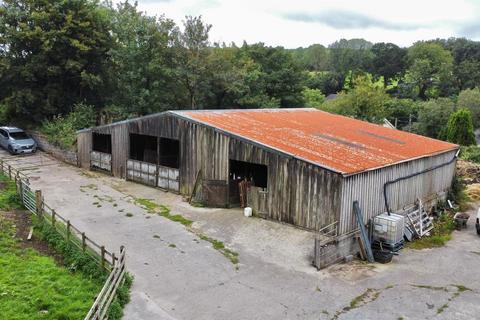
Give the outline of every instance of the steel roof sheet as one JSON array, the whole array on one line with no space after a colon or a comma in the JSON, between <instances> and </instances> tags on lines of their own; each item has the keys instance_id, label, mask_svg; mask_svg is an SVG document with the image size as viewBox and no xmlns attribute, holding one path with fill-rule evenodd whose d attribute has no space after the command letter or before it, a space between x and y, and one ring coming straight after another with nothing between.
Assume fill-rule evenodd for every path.
<instances>
[{"instance_id":1,"label":"steel roof sheet","mask_svg":"<svg viewBox=\"0 0 480 320\"><path fill-rule=\"evenodd\" d=\"M228 133L270 148L345 175L349 175L406 161L429 156L457 149L457 145L450 143L362 121L309 108L293 109L208 110L196 111L174 111L173 113L200 123L217 128Z\"/></svg>"}]
</instances>

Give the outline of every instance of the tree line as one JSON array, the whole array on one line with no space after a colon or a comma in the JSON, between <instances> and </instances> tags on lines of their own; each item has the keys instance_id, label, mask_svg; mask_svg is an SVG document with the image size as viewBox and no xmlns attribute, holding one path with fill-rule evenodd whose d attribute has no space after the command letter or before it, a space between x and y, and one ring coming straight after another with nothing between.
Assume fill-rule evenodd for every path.
<instances>
[{"instance_id":1,"label":"tree line","mask_svg":"<svg viewBox=\"0 0 480 320\"><path fill-rule=\"evenodd\" d=\"M173 109L263 108L276 107L314 107L374 122L382 122L385 117L401 128L437 138L447 139L445 128L451 115L464 107L473 115L472 127L480 127L480 63L480 42L459 38L420 41L405 49L392 43L371 43L363 39L339 40L326 47L316 43L306 48L288 49L262 44L211 43L209 35L212 26L199 17L186 16L181 25L164 16L150 16L138 10L137 5L127 1L115 5L110 2L100 3L94 0L4 0L0 5L0 121L33 126L42 126L54 133L60 124L71 131L80 127Z\"/></svg>"}]
</instances>

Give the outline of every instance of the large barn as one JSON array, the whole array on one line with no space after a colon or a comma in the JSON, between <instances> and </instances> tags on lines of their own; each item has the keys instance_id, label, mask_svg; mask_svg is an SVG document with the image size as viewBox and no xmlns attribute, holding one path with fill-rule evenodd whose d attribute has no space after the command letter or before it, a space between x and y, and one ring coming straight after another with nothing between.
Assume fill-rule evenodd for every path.
<instances>
[{"instance_id":1,"label":"large barn","mask_svg":"<svg viewBox=\"0 0 480 320\"><path fill-rule=\"evenodd\" d=\"M209 206L235 207L239 205L243 196L258 216L287 223L310 230L318 230L330 225L335 226L336 235L349 234L357 228L351 204L358 200L365 220L387 211L394 212L413 206L420 198L426 207L445 197L455 172L457 145L313 109L271 109L170 111L79 131L77 141L79 166L107 171L113 175L179 193ZM248 180L248 189L239 188L239 182Z\"/></svg>"}]
</instances>

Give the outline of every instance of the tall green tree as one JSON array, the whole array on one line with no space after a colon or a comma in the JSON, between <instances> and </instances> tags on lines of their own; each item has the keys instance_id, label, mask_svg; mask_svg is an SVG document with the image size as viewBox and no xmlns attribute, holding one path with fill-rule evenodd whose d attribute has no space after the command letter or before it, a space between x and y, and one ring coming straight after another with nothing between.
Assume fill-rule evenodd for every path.
<instances>
[{"instance_id":1,"label":"tall green tree","mask_svg":"<svg viewBox=\"0 0 480 320\"><path fill-rule=\"evenodd\" d=\"M246 67L236 58L239 48L234 45L230 46L218 45L211 49L207 59L207 77L209 81L209 92L205 93L206 106L209 108L229 108L239 106L238 99L247 94L248 89L246 83L246 79L248 71Z\"/></svg>"},{"instance_id":2,"label":"tall green tree","mask_svg":"<svg viewBox=\"0 0 480 320\"><path fill-rule=\"evenodd\" d=\"M65 114L71 111L75 103L83 101L98 106L103 104L106 85L104 76L109 62L108 52L111 47L110 26L107 9L90 0L61 0L55 1L33 0L6 0L0 3L0 45L2 58L0 104L4 105L10 118L17 121L38 122L44 117L59 114Z\"/></svg>"},{"instance_id":3,"label":"tall green tree","mask_svg":"<svg viewBox=\"0 0 480 320\"><path fill-rule=\"evenodd\" d=\"M418 90L418 95L421 99L425 99L439 96L446 95L442 90L447 90L452 79L452 74L453 60L450 52L442 47L440 44L427 42L418 42L408 49L408 57L409 67L407 71L407 81L413 82L416 86Z\"/></svg>"},{"instance_id":4,"label":"tall green tree","mask_svg":"<svg viewBox=\"0 0 480 320\"><path fill-rule=\"evenodd\" d=\"M378 123L382 122L384 117L387 116L386 107L390 100L390 98L386 92L383 84L379 85L374 82L371 75L363 75L355 78L353 88L347 92L343 92L338 95L336 99L325 102L321 108L327 111L339 114L356 117L355 118Z\"/></svg>"},{"instance_id":5,"label":"tall green tree","mask_svg":"<svg viewBox=\"0 0 480 320\"><path fill-rule=\"evenodd\" d=\"M323 45L319 44L314 44L306 48L299 48L292 50L293 56L300 63L302 67L310 71L324 71L329 70L330 66L329 53L327 49Z\"/></svg>"},{"instance_id":6,"label":"tall green tree","mask_svg":"<svg viewBox=\"0 0 480 320\"><path fill-rule=\"evenodd\" d=\"M390 80L403 75L405 70L407 50L399 47L392 43L377 43L372 46L371 50L373 54L372 69L372 73L378 76L383 76L384 80L384 86L386 87Z\"/></svg>"},{"instance_id":7,"label":"tall green tree","mask_svg":"<svg viewBox=\"0 0 480 320\"><path fill-rule=\"evenodd\" d=\"M453 71L454 80L459 90L480 86L480 42L470 40L463 38L451 38L443 42L444 47L449 50L452 54L454 62Z\"/></svg>"},{"instance_id":8,"label":"tall green tree","mask_svg":"<svg viewBox=\"0 0 480 320\"><path fill-rule=\"evenodd\" d=\"M177 66L176 75L181 85L186 89L188 100L188 104L191 109L200 109L205 107L204 94L208 89L208 80L206 79L207 67L207 59L210 45L209 38L209 32L212 26L204 22L201 17L186 16L186 18L183 22L183 30L179 33L178 38L175 44L175 57Z\"/></svg>"},{"instance_id":9,"label":"tall green tree","mask_svg":"<svg viewBox=\"0 0 480 320\"><path fill-rule=\"evenodd\" d=\"M419 103L418 120L415 124L414 131L426 136L434 138L440 138L446 125L450 116L455 111L455 104L450 98L440 98L436 99L433 99Z\"/></svg>"},{"instance_id":10,"label":"tall green tree","mask_svg":"<svg viewBox=\"0 0 480 320\"><path fill-rule=\"evenodd\" d=\"M180 98L185 96L185 91L180 89L174 75L175 66L173 62L173 50L171 46L177 35L177 29L174 22L161 16L157 18L148 16L138 10L136 4L132 5L128 2L119 3L116 8L111 8L112 34L115 44L109 52L112 66L110 70L110 77L113 89L110 94L107 111L117 110L120 114L115 116L123 118L142 115L165 110L186 102Z\"/></svg>"},{"instance_id":11,"label":"tall green tree","mask_svg":"<svg viewBox=\"0 0 480 320\"><path fill-rule=\"evenodd\" d=\"M472 116L474 128L480 127L480 88L475 88L473 89L467 89L460 92L457 101L457 108L464 108L470 110Z\"/></svg>"},{"instance_id":12,"label":"tall green tree","mask_svg":"<svg viewBox=\"0 0 480 320\"><path fill-rule=\"evenodd\" d=\"M238 59L249 64L255 64L248 67L252 69L252 74L247 76L248 84L250 88L255 87L254 93L260 90L265 92L269 99L277 100L280 107L298 107L303 106L303 97L302 92L303 88L303 84L306 79L306 72L301 69L298 63L293 59L292 54L282 47L269 47L261 43L251 45L245 44L240 48ZM257 85L263 87L258 89Z\"/></svg>"},{"instance_id":13,"label":"tall green tree","mask_svg":"<svg viewBox=\"0 0 480 320\"><path fill-rule=\"evenodd\" d=\"M459 109L459 110L451 114L447 125L445 138L446 140L463 146L476 145L476 141L474 132L472 119L471 112L467 109Z\"/></svg>"}]
</instances>

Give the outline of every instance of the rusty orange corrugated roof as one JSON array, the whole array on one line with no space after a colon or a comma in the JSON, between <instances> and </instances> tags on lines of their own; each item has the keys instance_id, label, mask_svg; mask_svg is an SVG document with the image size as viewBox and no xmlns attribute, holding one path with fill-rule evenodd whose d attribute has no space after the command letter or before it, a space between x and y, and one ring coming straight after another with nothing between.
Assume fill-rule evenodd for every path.
<instances>
[{"instance_id":1,"label":"rusty orange corrugated roof","mask_svg":"<svg viewBox=\"0 0 480 320\"><path fill-rule=\"evenodd\" d=\"M229 133L266 146L337 172L347 175L394 164L412 159L419 158L457 149L457 145L398 130L388 128L362 121L309 108L299 109L274 109L182 111L176 113L185 117L222 130Z\"/></svg>"}]
</instances>

